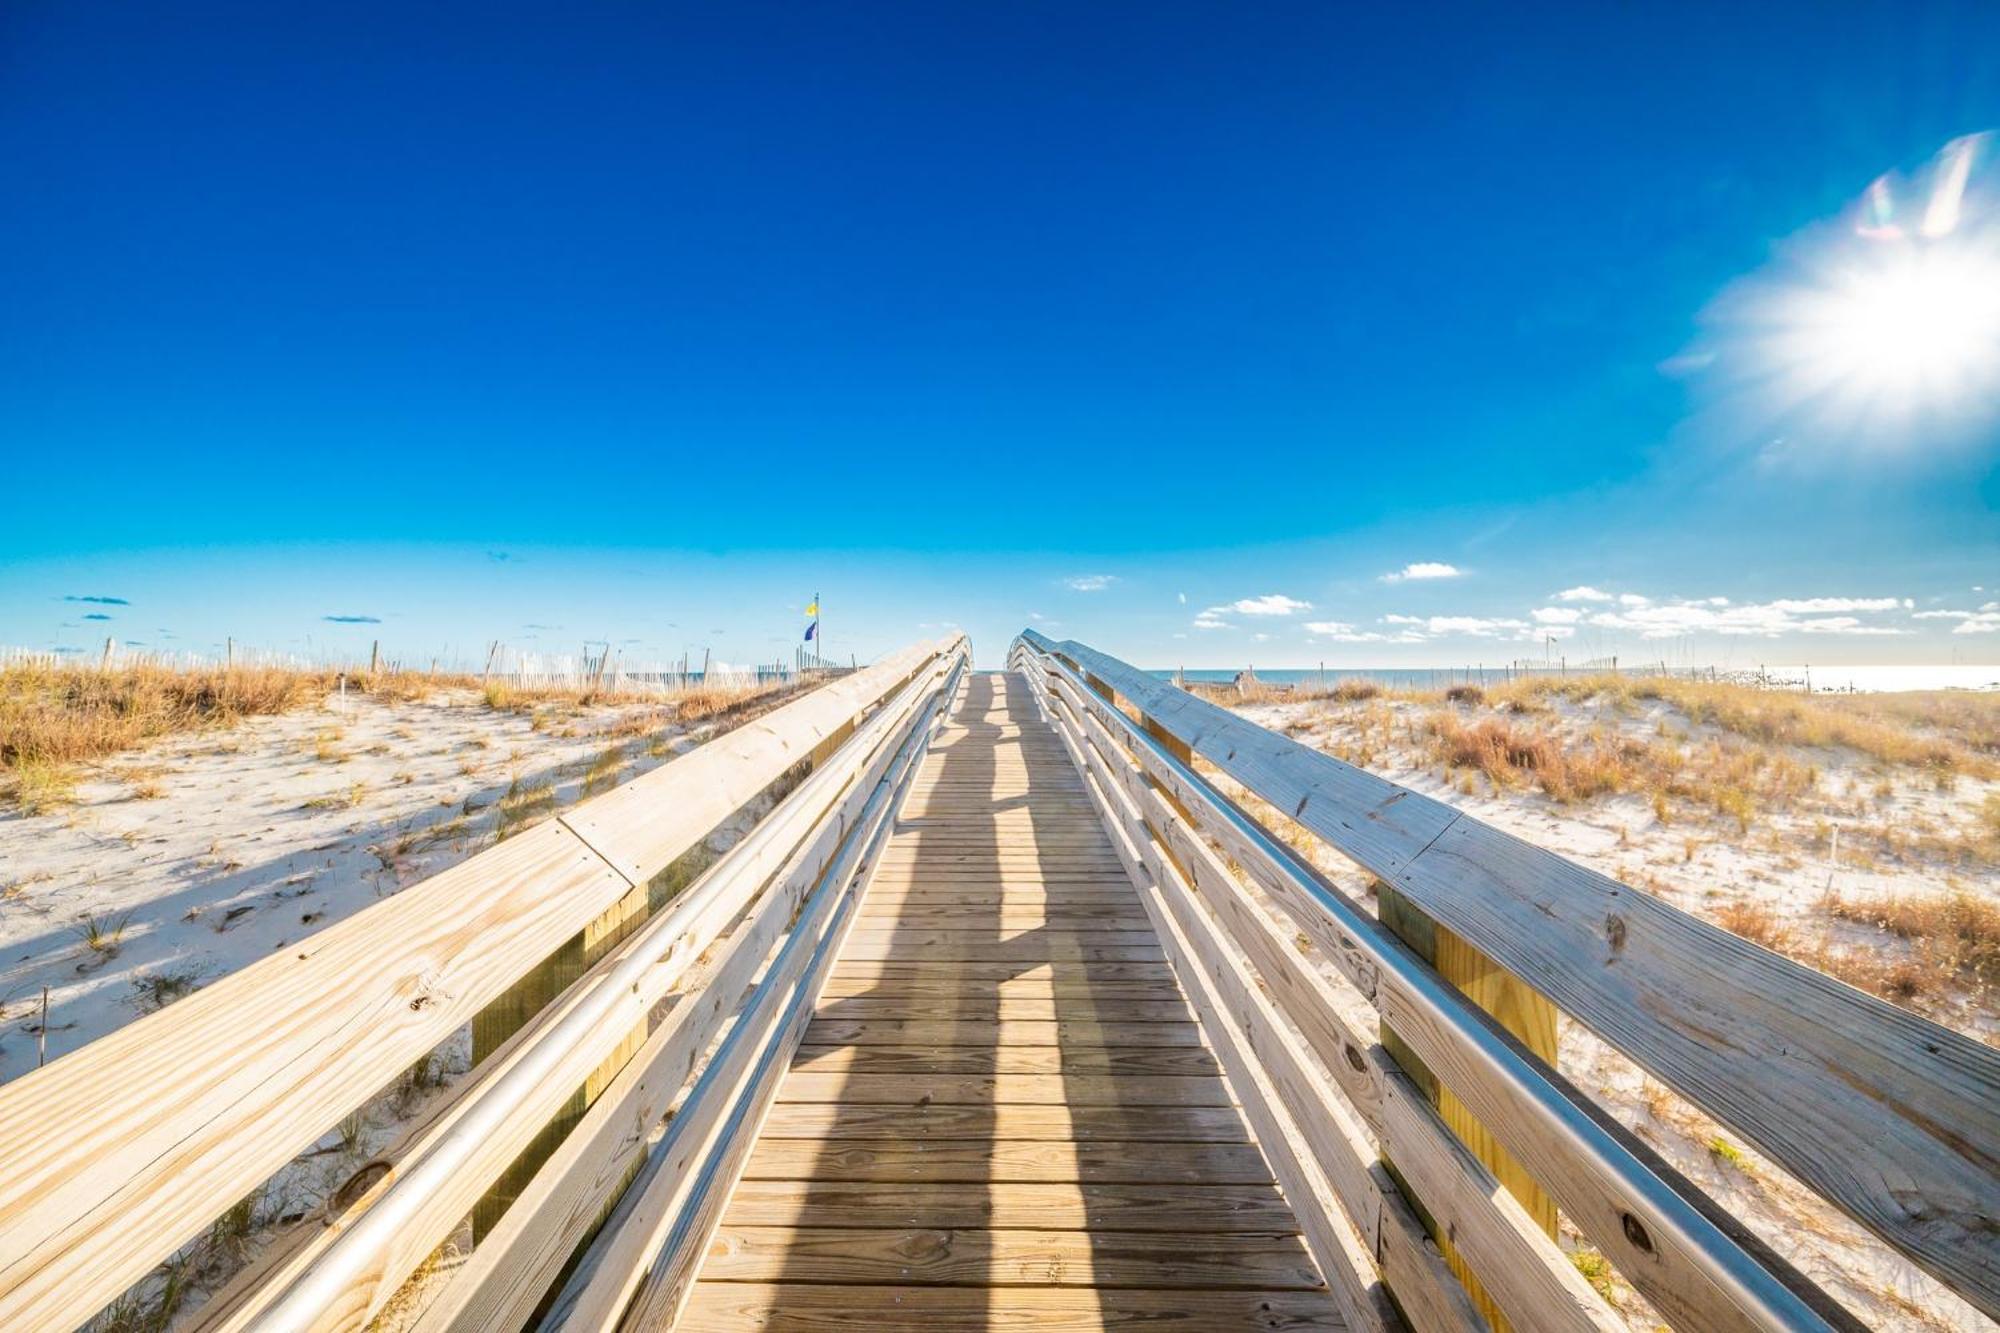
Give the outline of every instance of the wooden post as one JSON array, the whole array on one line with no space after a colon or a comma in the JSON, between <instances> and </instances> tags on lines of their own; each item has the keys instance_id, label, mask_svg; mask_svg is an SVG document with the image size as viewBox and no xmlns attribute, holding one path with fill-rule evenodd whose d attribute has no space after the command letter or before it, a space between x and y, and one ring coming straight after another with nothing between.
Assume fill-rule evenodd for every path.
<instances>
[{"instance_id":1,"label":"wooden post","mask_svg":"<svg viewBox=\"0 0 2000 1333\"><path fill-rule=\"evenodd\" d=\"M372 641L369 669L369 676L374 676L379 668L379 639Z\"/></svg>"},{"instance_id":2,"label":"wooden post","mask_svg":"<svg viewBox=\"0 0 2000 1333\"><path fill-rule=\"evenodd\" d=\"M234 662L233 636L226 638L226 647L225 664L226 668L233 668Z\"/></svg>"},{"instance_id":3,"label":"wooden post","mask_svg":"<svg viewBox=\"0 0 2000 1333\"><path fill-rule=\"evenodd\" d=\"M1556 1012L1553 1003L1453 932L1436 922L1389 884L1376 881L1381 923L1553 1069L1557 1065ZM1557 1236L1557 1209L1553 1200L1384 1022L1381 1031L1383 1047L1438 1108L1441 1117L1551 1239ZM1511 1327L1451 1245L1446 1234L1399 1173L1396 1182L1419 1212L1450 1266L1491 1326L1503 1333Z\"/></svg>"}]
</instances>

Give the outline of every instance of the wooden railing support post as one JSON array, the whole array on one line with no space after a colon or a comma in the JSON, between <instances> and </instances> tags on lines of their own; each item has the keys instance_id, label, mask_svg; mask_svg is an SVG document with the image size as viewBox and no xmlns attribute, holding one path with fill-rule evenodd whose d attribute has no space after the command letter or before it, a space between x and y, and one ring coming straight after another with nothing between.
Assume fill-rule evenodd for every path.
<instances>
[{"instance_id":1,"label":"wooden railing support post","mask_svg":"<svg viewBox=\"0 0 2000 1333\"><path fill-rule=\"evenodd\" d=\"M1389 884L1376 881L1381 923L1550 1067L1557 1064L1556 1011L1552 1002L1452 931L1435 921ZM1551 1239L1557 1236L1557 1209L1554 1201L1384 1021L1381 1027L1382 1046L1436 1106L1442 1119ZM1415 1204L1450 1266L1490 1325L1503 1332L1512 1328L1417 1196L1386 1156L1384 1160L1406 1197Z\"/></svg>"}]
</instances>

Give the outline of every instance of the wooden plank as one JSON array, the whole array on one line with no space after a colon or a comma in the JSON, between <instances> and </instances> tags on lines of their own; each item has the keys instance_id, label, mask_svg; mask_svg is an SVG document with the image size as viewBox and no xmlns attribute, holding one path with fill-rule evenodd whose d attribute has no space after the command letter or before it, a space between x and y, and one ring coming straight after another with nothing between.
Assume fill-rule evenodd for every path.
<instances>
[{"instance_id":1,"label":"wooden plank","mask_svg":"<svg viewBox=\"0 0 2000 1333\"><path fill-rule=\"evenodd\" d=\"M1005 961L932 960L928 962L908 959L860 959L844 956L838 964L832 981L854 983L928 983L946 979L954 986L1052 982L1065 988L1111 985L1126 982L1154 983L1173 980L1163 958L1128 960L1076 958Z\"/></svg>"},{"instance_id":2,"label":"wooden plank","mask_svg":"<svg viewBox=\"0 0 2000 1333\"><path fill-rule=\"evenodd\" d=\"M851 1283L1006 1287L1191 1288L1212 1291L1320 1290L1320 1278L1295 1235L1250 1233L1205 1235L1194 1245L1182 1237L1140 1232L910 1228L878 1229L762 1227L724 1224L711 1243L700 1274L703 1282Z\"/></svg>"},{"instance_id":3,"label":"wooden plank","mask_svg":"<svg viewBox=\"0 0 2000 1333\"><path fill-rule=\"evenodd\" d=\"M1083 936L1058 937L1042 931L1010 941L953 938L943 932L914 932L891 939L861 939L850 942L842 961L1004 962L1026 964L1066 961L1127 962L1165 961L1157 944L1099 944Z\"/></svg>"},{"instance_id":4,"label":"wooden plank","mask_svg":"<svg viewBox=\"0 0 2000 1333\"><path fill-rule=\"evenodd\" d=\"M875 1333L936 1330L987 1333L996 1327L1056 1330L1142 1330L1146 1333L1231 1333L1238 1331L1334 1330L1343 1327L1322 1293L1289 1291L1243 1292L1056 1288L1021 1288L1000 1294L984 1288L730 1283L698 1283L697 1294L675 1327L683 1333L813 1333L849 1329Z\"/></svg>"},{"instance_id":5,"label":"wooden plank","mask_svg":"<svg viewBox=\"0 0 2000 1333\"><path fill-rule=\"evenodd\" d=\"M1085 979L1058 979L1044 975L1021 975L1002 980L968 981L942 970L923 977L883 978L835 974L822 992L826 997L879 999L884 1003L930 1003L940 1012L984 1004L1035 1001L1077 1000L1090 1004L1129 1003L1173 1003L1179 999L1179 989L1169 980L1094 981Z\"/></svg>"},{"instance_id":6,"label":"wooden plank","mask_svg":"<svg viewBox=\"0 0 2000 1333\"><path fill-rule=\"evenodd\" d=\"M745 1179L960 1182L968 1184L1081 1181L1113 1183L1251 1184L1269 1182L1272 1176L1256 1146L1242 1143L1178 1143L1169 1152L1152 1143L934 1140L921 1142L844 1140L820 1143L788 1139L762 1139L751 1154L743 1174Z\"/></svg>"},{"instance_id":7,"label":"wooden plank","mask_svg":"<svg viewBox=\"0 0 2000 1333\"><path fill-rule=\"evenodd\" d=\"M999 994L989 991L978 993L965 991L944 995L887 995L877 992L835 997L823 996L817 1013L824 1019L898 1018L918 1015L930 1021L985 1020L1088 1020L1124 1023L1192 1023L1194 1014L1180 997L1156 999L1099 998L1087 992L1059 999L1051 995Z\"/></svg>"},{"instance_id":8,"label":"wooden plank","mask_svg":"<svg viewBox=\"0 0 2000 1333\"><path fill-rule=\"evenodd\" d=\"M780 1103L774 1107L761 1131L765 1138L834 1139L965 1139L985 1141L1016 1139L1083 1141L1248 1143L1247 1131L1238 1113L1230 1107L1160 1106L920 1105Z\"/></svg>"},{"instance_id":9,"label":"wooden plank","mask_svg":"<svg viewBox=\"0 0 2000 1333\"><path fill-rule=\"evenodd\" d=\"M1003 1074L1065 1074L1212 1077L1220 1074L1210 1053L1198 1046L1115 1048L1099 1046L976 1046L839 1045L801 1048L795 1067L818 1073L928 1073L962 1075Z\"/></svg>"},{"instance_id":10,"label":"wooden plank","mask_svg":"<svg viewBox=\"0 0 2000 1333\"><path fill-rule=\"evenodd\" d=\"M1297 1227L1290 1209L1275 1187L1268 1185L1201 1185L1069 1183L998 1183L970 1189L963 1185L912 1182L742 1181L736 1186L725 1219L738 1225L889 1227L911 1225L915 1218L930 1226L1169 1232L1184 1235L1197 1225L1201 1234L1292 1231Z\"/></svg>"},{"instance_id":11,"label":"wooden plank","mask_svg":"<svg viewBox=\"0 0 2000 1333\"><path fill-rule=\"evenodd\" d=\"M820 1019L813 1022L806 1040L819 1044L997 1047L1001 1046L1078 1047L1201 1046L1201 1033L1194 1023L1109 1023L1090 1021L983 1020L935 1021L912 1019Z\"/></svg>"},{"instance_id":12,"label":"wooden plank","mask_svg":"<svg viewBox=\"0 0 2000 1333\"><path fill-rule=\"evenodd\" d=\"M1226 1106L1232 1102L1226 1084L1215 1078L1076 1075L997 1075L983 1076L932 1074L886 1075L864 1074L820 1074L809 1069L792 1072L780 1092L780 1100L841 1103L938 1104L989 1105L1007 1103L1051 1105Z\"/></svg>"},{"instance_id":13,"label":"wooden plank","mask_svg":"<svg viewBox=\"0 0 2000 1333\"><path fill-rule=\"evenodd\" d=\"M1991 1242L2000 1194L2000 1053L1758 947L1631 888L1480 823L1450 808L1256 726L1081 645L1067 642L1059 650L1099 674L1203 757L1403 893L1431 916L1516 975L1530 977L1549 998L1993 1317L2000 1317L2000 1248ZM1031 632L1027 637L1044 651L1057 647Z\"/></svg>"}]
</instances>

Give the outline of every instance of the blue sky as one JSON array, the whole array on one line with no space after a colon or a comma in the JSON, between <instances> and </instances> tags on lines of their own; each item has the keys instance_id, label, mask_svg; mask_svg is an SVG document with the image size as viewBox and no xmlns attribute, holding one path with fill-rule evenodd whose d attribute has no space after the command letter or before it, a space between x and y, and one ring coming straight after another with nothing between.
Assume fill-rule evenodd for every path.
<instances>
[{"instance_id":1,"label":"blue sky","mask_svg":"<svg viewBox=\"0 0 2000 1333\"><path fill-rule=\"evenodd\" d=\"M1992 4L1350 7L1330 6L407 6L23 4L0 23L0 643L207 649L225 635L275 647L475 653L489 638L559 650L585 639L744 661L788 656L806 596L824 592L832 651L868 656L949 623L968 628L987 662L1031 620L1150 664L1464 663L1564 652L1698 661L2000 661L2000 348L1981 281L1948 282L1949 370L1881 383L1876 342L1820 335L1827 276L1919 246L1960 251L1978 278L2000 274L2000 146L1966 138L2000 126L2000 13ZM1911 239L1964 157L1951 235Z\"/></svg>"}]
</instances>

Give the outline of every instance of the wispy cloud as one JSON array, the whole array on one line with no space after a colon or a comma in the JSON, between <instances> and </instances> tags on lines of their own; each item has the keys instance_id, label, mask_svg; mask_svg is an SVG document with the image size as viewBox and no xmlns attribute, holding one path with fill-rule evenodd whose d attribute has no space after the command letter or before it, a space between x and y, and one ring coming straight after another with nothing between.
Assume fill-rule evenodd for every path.
<instances>
[{"instance_id":1,"label":"wispy cloud","mask_svg":"<svg viewBox=\"0 0 2000 1333\"><path fill-rule=\"evenodd\" d=\"M1770 638L1791 634L1894 636L1911 633L1907 628L1862 619L1857 613L1873 614L1908 609L1914 604L1908 599L1891 597L1837 597L1783 598L1761 603L1732 603L1727 597L1677 598L1658 602L1638 594L1619 594L1618 608L1591 612L1582 623L1599 628L1636 632L1643 639L1663 639L1703 633Z\"/></svg>"},{"instance_id":2,"label":"wispy cloud","mask_svg":"<svg viewBox=\"0 0 2000 1333\"><path fill-rule=\"evenodd\" d=\"M1192 623L1194 628L1208 631L1229 629L1234 627L1231 623L1221 619L1217 609L1212 609L1199 613Z\"/></svg>"},{"instance_id":3,"label":"wispy cloud","mask_svg":"<svg viewBox=\"0 0 2000 1333\"><path fill-rule=\"evenodd\" d=\"M1253 616L1288 616L1297 612L1311 609L1311 603L1280 594L1270 594L1262 596L1240 599L1223 607L1212 608L1205 614L1233 612L1239 614Z\"/></svg>"},{"instance_id":4,"label":"wispy cloud","mask_svg":"<svg viewBox=\"0 0 2000 1333\"><path fill-rule=\"evenodd\" d=\"M1948 620L1956 622L1952 631L1954 635L1964 635L1988 633L2000 633L2000 602L1989 602L1980 606L1976 611L1948 609L1918 612L1911 618L1919 620Z\"/></svg>"},{"instance_id":5,"label":"wispy cloud","mask_svg":"<svg viewBox=\"0 0 2000 1333\"><path fill-rule=\"evenodd\" d=\"M1562 590L1554 595L1556 600L1567 602L1608 602L1614 600L1611 594L1587 585L1581 585Z\"/></svg>"},{"instance_id":6,"label":"wispy cloud","mask_svg":"<svg viewBox=\"0 0 2000 1333\"><path fill-rule=\"evenodd\" d=\"M1401 615L1389 615L1382 618L1385 623L1413 627L1430 637L1452 637L1456 636L1488 638L1508 634L1518 634L1531 628L1527 622L1518 619L1469 616L1439 616L1417 617Z\"/></svg>"},{"instance_id":7,"label":"wispy cloud","mask_svg":"<svg viewBox=\"0 0 2000 1333\"><path fill-rule=\"evenodd\" d=\"M1584 617L1585 613L1579 609L1559 607L1542 607L1534 610L1531 614L1534 621L1543 625L1574 625Z\"/></svg>"},{"instance_id":8,"label":"wispy cloud","mask_svg":"<svg viewBox=\"0 0 2000 1333\"><path fill-rule=\"evenodd\" d=\"M123 606L129 605L128 600L122 597L99 595L66 595L63 600L67 602Z\"/></svg>"},{"instance_id":9,"label":"wispy cloud","mask_svg":"<svg viewBox=\"0 0 2000 1333\"><path fill-rule=\"evenodd\" d=\"M1425 641L1423 635L1407 630L1390 633L1369 630L1365 631L1348 622L1330 621L1306 622L1304 627L1311 634L1339 642L1360 643L1417 643Z\"/></svg>"},{"instance_id":10,"label":"wispy cloud","mask_svg":"<svg viewBox=\"0 0 2000 1333\"><path fill-rule=\"evenodd\" d=\"M1389 583L1457 578L1462 576L1463 571L1448 563L1426 561L1410 563L1400 570L1381 575L1381 581Z\"/></svg>"},{"instance_id":11,"label":"wispy cloud","mask_svg":"<svg viewBox=\"0 0 2000 1333\"><path fill-rule=\"evenodd\" d=\"M1098 573L1069 576L1060 581L1063 586L1073 591L1086 593L1104 591L1118 581L1117 575Z\"/></svg>"},{"instance_id":12,"label":"wispy cloud","mask_svg":"<svg viewBox=\"0 0 2000 1333\"><path fill-rule=\"evenodd\" d=\"M377 624L382 622L378 617L367 615L326 615L321 618L326 622L340 624Z\"/></svg>"},{"instance_id":13,"label":"wispy cloud","mask_svg":"<svg viewBox=\"0 0 2000 1333\"><path fill-rule=\"evenodd\" d=\"M81 619L88 621L108 621L112 619L111 615L100 613L87 613Z\"/></svg>"}]
</instances>

